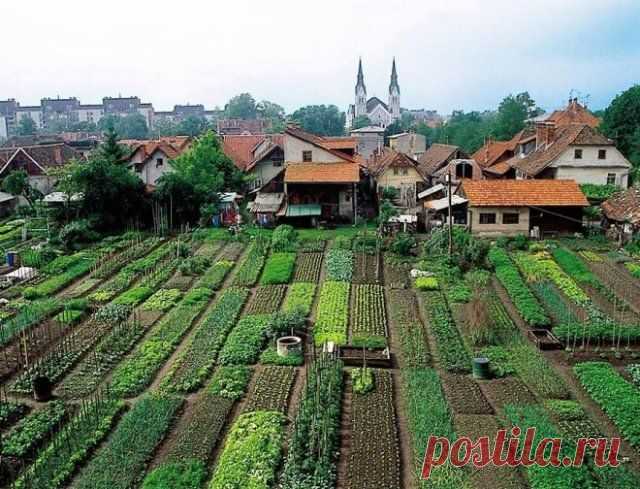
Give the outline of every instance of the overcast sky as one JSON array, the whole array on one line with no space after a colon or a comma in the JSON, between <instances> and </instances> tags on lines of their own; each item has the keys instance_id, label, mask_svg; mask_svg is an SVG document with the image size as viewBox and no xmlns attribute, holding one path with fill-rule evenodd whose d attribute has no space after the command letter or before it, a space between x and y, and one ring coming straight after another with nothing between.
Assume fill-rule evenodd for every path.
<instances>
[{"instance_id":1,"label":"overcast sky","mask_svg":"<svg viewBox=\"0 0 640 489\"><path fill-rule=\"evenodd\" d=\"M640 1L636 0L366 0L277 1L115 0L0 0L0 70L0 99L14 97L24 105L38 104L41 96L76 96L84 103L98 103L104 95L138 95L159 110L167 110L177 103L204 103L206 107L223 106L232 95L249 91L257 100L269 99L292 111L301 105L334 103L344 110L353 99L358 56L362 57L368 94L387 99L392 56L396 56L402 107L435 109L445 114L454 109L475 110L494 108L505 95L527 90L542 107L551 109L564 105L572 88L590 97L589 107L604 108L615 94L640 81Z\"/></svg>"}]
</instances>

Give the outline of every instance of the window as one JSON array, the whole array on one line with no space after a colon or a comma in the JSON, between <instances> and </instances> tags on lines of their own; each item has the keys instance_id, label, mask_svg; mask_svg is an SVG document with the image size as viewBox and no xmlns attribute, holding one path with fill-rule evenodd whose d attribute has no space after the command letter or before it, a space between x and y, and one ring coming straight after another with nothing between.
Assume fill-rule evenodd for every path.
<instances>
[{"instance_id":1,"label":"window","mask_svg":"<svg viewBox=\"0 0 640 489\"><path fill-rule=\"evenodd\" d=\"M397 176L399 174L399 170L396 166L395 168L394 166L393 171L394 176Z\"/></svg>"},{"instance_id":2,"label":"window","mask_svg":"<svg viewBox=\"0 0 640 489\"><path fill-rule=\"evenodd\" d=\"M496 214L494 213L480 213L479 218L479 223L482 224L495 224L496 222Z\"/></svg>"},{"instance_id":3,"label":"window","mask_svg":"<svg viewBox=\"0 0 640 489\"><path fill-rule=\"evenodd\" d=\"M607 185L616 185L616 174L614 173L608 173L607 176Z\"/></svg>"},{"instance_id":4,"label":"window","mask_svg":"<svg viewBox=\"0 0 640 489\"><path fill-rule=\"evenodd\" d=\"M156 168L162 167L164 162L163 159L164 158L156 158Z\"/></svg>"},{"instance_id":5,"label":"window","mask_svg":"<svg viewBox=\"0 0 640 489\"><path fill-rule=\"evenodd\" d=\"M281 160L273 160L272 163L273 167L282 167L283 163L283 161Z\"/></svg>"},{"instance_id":6,"label":"window","mask_svg":"<svg viewBox=\"0 0 640 489\"><path fill-rule=\"evenodd\" d=\"M583 153L582 149L575 149L574 152L574 158L577 159L582 159Z\"/></svg>"},{"instance_id":7,"label":"window","mask_svg":"<svg viewBox=\"0 0 640 489\"><path fill-rule=\"evenodd\" d=\"M503 213L503 224L518 224L519 222L519 213Z\"/></svg>"},{"instance_id":8,"label":"window","mask_svg":"<svg viewBox=\"0 0 640 489\"><path fill-rule=\"evenodd\" d=\"M456 166L456 178L472 178L473 172L473 166L468 163L461 163Z\"/></svg>"},{"instance_id":9,"label":"window","mask_svg":"<svg viewBox=\"0 0 640 489\"><path fill-rule=\"evenodd\" d=\"M598 159L600 160L604 160L606 159L606 155L607 151L604 149L599 149L598 152Z\"/></svg>"},{"instance_id":10,"label":"window","mask_svg":"<svg viewBox=\"0 0 640 489\"><path fill-rule=\"evenodd\" d=\"M405 176L408 175L408 170L407 168L403 168L402 171L402 173L401 174Z\"/></svg>"},{"instance_id":11,"label":"window","mask_svg":"<svg viewBox=\"0 0 640 489\"><path fill-rule=\"evenodd\" d=\"M302 161L305 162L311 162L312 160L312 151L302 151Z\"/></svg>"}]
</instances>

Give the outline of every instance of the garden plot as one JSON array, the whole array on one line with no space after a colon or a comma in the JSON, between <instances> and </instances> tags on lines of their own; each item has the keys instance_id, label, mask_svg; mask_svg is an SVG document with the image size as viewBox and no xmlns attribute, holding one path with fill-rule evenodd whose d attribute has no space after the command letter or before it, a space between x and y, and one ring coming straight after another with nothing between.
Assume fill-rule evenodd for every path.
<instances>
[{"instance_id":1,"label":"garden plot","mask_svg":"<svg viewBox=\"0 0 640 489\"><path fill-rule=\"evenodd\" d=\"M332 341L338 345L345 345L347 342L347 331L349 316L349 306L350 284L347 282L328 281L323 283L320 294L315 325L314 326L314 338L316 345L321 345L328 341Z\"/></svg>"},{"instance_id":2,"label":"garden plot","mask_svg":"<svg viewBox=\"0 0 640 489\"><path fill-rule=\"evenodd\" d=\"M297 255L295 271L293 278L294 282L318 282L320 275L322 266L323 254L321 253L301 253Z\"/></svg>"},{"instance_id":3,"label":"garden plot","mask_svg":"<svg viewBox=\"0 0 640 489\"><path fill-rule=\"evenodd\" d=\"M447 400L454 414L473 415L489 415L494 413L493 409L482 392L477 382L468 376L449 374L443 374L442 379L443 385Z\"/></svg>"},{"instance_id":4,"label":"garden plot","mask_svg":"<svg viewBox=\"0 0 640 489\"><path fill-rule=\"evenodd\" d=\"M245 249L245 245L240 242L228 242L224 247L218 258L220 260L236 262L240 257Z\"/></svg>"},{"instance_id":5,"label":"garden plot","mask_svg":"<svg viewBox=\"0 0 640 489\"><path fill-rule=\"evenodd\" d=\"M520 380L514 377L507 377L507 378L484 381L480 383L483 392L490 403L496 410L503 410L506 405L516 405L521 406L533 404L537 402L535 397L524 383Z\"/></svg>"},{"instance_id":6,"label":"garden plot","mask_svg":"<svg viewBox=\"0 0 640 489\"><path fill-rule=\"evenodd\" d=\"M384 284L389 287L393 288L404 289L409 288L411 284L410 282L409 271L412 265L400 262L392 255L385 255L383 258L383 266Z\"/></svg>"},{"instance_id":7,"label":"garden plot","mask_svg":"<svg viewBox=\"0 0 640 489\"><path fill-rule=\"evenodd\" d=\"M289 367L267 366L262 368L256 373L253 385L248 394L248 399L245 405L244 412L256 411L276 411L286 415L289 397L295 379L296 373L295 368Z\"/></svg>"},{"instance_id":8,"label":"garden plot","mask_svg":"<svg viewBox=\"0 0 640 489\"><path fill-rule=\"evenodd\" d=\"M481 469L475 469L471 468L470 481L475 489L520 489L527 486L520 471L516 468L506 466L500 467L494 465L490 465ZM490 446L493 446L495 437L498 430L503 428L494 416L482 415L465 415L457 414L454 418L454 425L457 437L468 437L472 440L475 440L482 436L488 436Z\"/></svg>"},{"instance_id":9,"label":"garden plot","mask_svg":"<svg viewBox=\"0 0 640 489\"><path fill-rule=\"evenodd\" d=\"M287 289L287 285L266 285L257 287L254 294L250 299L244 313L246 315L252 315L271 314L277 312L285 296Z\"/></svg>"},{"instance_id":10,"label":"garden plot","mask_svg":"<svg viewBox=\"0 0 640 489\"><path fill-rule=\"evenodd\" d=\"M382 270L382 266L378 263L377 256L378 255L365 252L353 252L353 259L354 268L353 275L353 283L364 284L376 284L381 282Z\"/></svg>"},{"instance_id":11,"label":"garden plot","mask_svg":"<svg viewBox=\"0 0 640 489\"><path fill-rule=\"evenodd\" d=\"M424 327L419 318L417 301L415 294L412 290L388 290L389 317L394 328L394 334L398 335L402 354L403 367L407 368L420 367L425 367L430 364L431 358L425 333Z\"/></svg>"},{"instance_id":12,"label":"garden plot","mask_svg":"<svg viewBox=\"0 0 640 489\"><path fill-rule=\"evenodd\" d=\"M625 269L621 269L622 265L617 265L610 262L607 257L601 262L590 262L589 266L600 280L619 298L625 302L638 314L640 314L640 285L634 277Z\"/></svg>"},{"instance_id":13,"label":"garden plot","mask_svg":"<svg viewBox=\"0 0 640 489\"><path fill-rule=\"evenodd\" d=\"M280 252L278 253L274 253L269 256L266 262L262 276L260 280L261 285L280 284L285 284L289 282L295 265L296 257L295 253L288 253Z\"/></svg>"},{"instance_id":14,"label":"garden plot","mask_svg":"<svg viewBox=\"0 0 640 489\"><path fill-rule=\"evenodd\" d=\"M300 311L305 316L309 316L313 305L316 289L317 287L315 283L300 282L296 282L289 286L287 294L284 302L282 308L284 312Z\"/></svg>"},{"instance_id":15,"label":"garden plot","mask_svg":"<svg viewBox=\"0 0 640 489\"><path fill-rule=\"evenodd\" d=\"M377 348L384 348L387 344L386 338L387 334L387 322L384 292L384 288L379 285L362 284L352 286L352 306L350 340L350 345L358 347Z\"/></svg>"},{"instance_id":16,"label":"garden plot","mask_svg":"<svg viewBox=\"0 0 640 489\"><path fill-rule=\"evenodd\" d=\"M374 386L373 391L363 394L354 393L352 397L351 416L351 443L347 465L347 479L346 488L351 489L400 489L400 463L399 444L396 425L396 416L393 399L392 377L390 371L376 370L374 374Z\"/></svg>"}]
</instances>

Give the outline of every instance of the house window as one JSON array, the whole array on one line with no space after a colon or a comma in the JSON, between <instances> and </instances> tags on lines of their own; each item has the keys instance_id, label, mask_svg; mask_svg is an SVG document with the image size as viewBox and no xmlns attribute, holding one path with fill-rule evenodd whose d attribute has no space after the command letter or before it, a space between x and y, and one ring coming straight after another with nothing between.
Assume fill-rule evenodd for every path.
<instances>
[{"instance_id":1,"label":"house window","mask_svg":"<svg viewBox=\"0 0 640 489\"><path fill-rule=\"evenodd\" d=\"M598 152L598 159L600 160L604 160L606 159L606 155L607 151L604 149L599 149Z\"/></svg>"},{"instance_id":2,"label":"house window","mask_svg":"<svg viewBox=\"0 0 640 489\"><path fill-rule=\"evenodd\" d=\"M503 224L518 224L519 222L519 213L503 213Z\"/></svg>"},{"instance_id":3,"label":"house window","mask_svg":"<svg viewBox=\"0 0 640 489\"><path fill-rule=\"evenodd\" d=\"M302 154L302 161L305 162L311 162L312 160L312 151L303 151Z\"/></svg>"},{"instance_id":4,"label":"house window","mask_svg":"<svg viewBox=\"0 0 640 489\"><path fill-rule=\"evenodd\" d=\"M616 185L616 174L614 173L608 173L607 176L607 185Z\"/></svg>"},{"instance_id":5,"label":"house window","mask_svg":"<svg viewBox=\"0 0 640 489\"><path fill-rule=\"evenodd\" d=\"M402 175L404 175L404 176L408 175L408 170L407 168L403 168L402 171Z\"/></svg>"},{"instance_id":6,"label":"house window","mask_svg":"<svg viewBox=\"0 0 640 489\"><path fill-rule=\"evenodd\" d=\"M164 158L157 158L156 161L156 168L162 167L164 162L163 159Z\"/></svg>"},{"instance_id":7,"label":"house window","mask_svg":"<svg viewBox=\"0 0 640 489\"><path fill-rule=\"evenodd\" d=\"M480 213L479 218L479 223L482 224L495 224L496 222L496 214L494 213Z\"/></svg>"},{"instance_id":8,"label":"house window","mask_svg":"<svg viewBox=\"0 0 640 489\"><path fill-rule=\"evenodd\" d=\"M577 159L582 159L583 154L583 150L581 149L575 149L574 152L574 158Z\"/></svg>"},{"instance_id":9,"label":"house window","mask_svg":"<svg viewBox=\"0 0 640 489\"><path fill-rule=\"evenodd\" d=\"M461 163L456 166L456 178L472 178L473 170L473 166L468 163Z\"/></svg>"},{"instance_id":10,"label":"house window","mask_svg":"<svg viewBox=\"0 0 640 489\"><path fill-rule=\"evenodd\" d=\"M394 176L397 176L399 174L399 170L396 166L395 168L394 166L393 171Z\"/></svg>"}]
</instances>

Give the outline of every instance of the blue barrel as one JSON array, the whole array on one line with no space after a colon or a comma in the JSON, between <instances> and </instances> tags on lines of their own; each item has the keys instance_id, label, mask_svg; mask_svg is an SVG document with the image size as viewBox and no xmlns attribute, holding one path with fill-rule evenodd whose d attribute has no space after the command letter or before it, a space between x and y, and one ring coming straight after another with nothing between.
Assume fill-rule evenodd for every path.
<instances>
[{"instance_id":1,"label":"blue barrel","mask_svg":"<svg viewBox=\"0 0 640 489\"><path fill-rule=\"evenodd\" d=\"M17 262L17 252L13 251L8 251L6 254L6 262L8 266L12 267L16 266Z\"/></svg>"},{"instance_id":2,"label":"blue barrel","mask_svg":"<svg viewBox=\"0 0 640 489\"><path fill-rule=\"evenodd\" d=\"M212 223L213 227L220 227L220 217L219 215L215 215L213 216L212 217Z\"/></svg>"}]
</instances>

